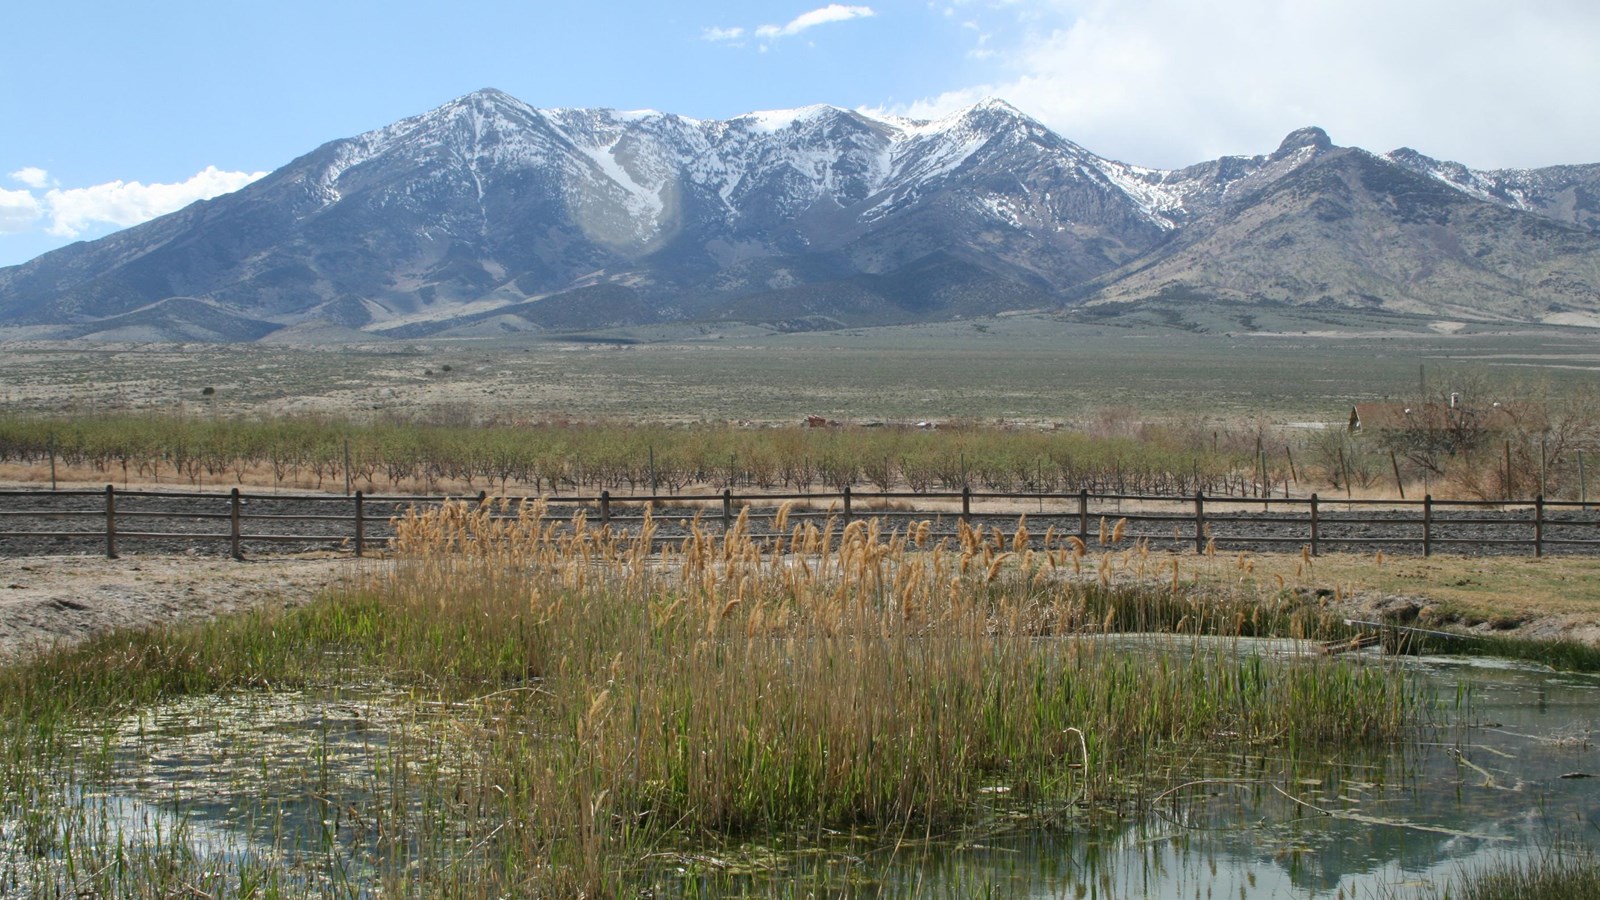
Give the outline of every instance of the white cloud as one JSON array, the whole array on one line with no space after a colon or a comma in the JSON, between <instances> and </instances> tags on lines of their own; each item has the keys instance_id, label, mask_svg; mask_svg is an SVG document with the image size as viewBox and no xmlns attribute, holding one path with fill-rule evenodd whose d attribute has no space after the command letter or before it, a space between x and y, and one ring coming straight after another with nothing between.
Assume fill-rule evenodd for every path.
<instances>
[{"instance_id":1,"label":"white cloud","mask_svg":"<svg viewBox=\"0 0 1600 900\"><path fill-rule=\"evenodd\" d=\"M42 189L52 186L52 182L46 170L36 167L25 167L16 171L9 173L10 178L31 188Z\"/></svg>"},{"instance_id":2,"label":"white cloud","mask_svg":"<svg viewBox=\"0 0 1600 900\"><path fill-rule=\"evenodd\" d=\"M0 234L19 233L30 229L43 213L37 198L27 191L19 191L0 188Z\"/></svg>"},{"instance_id":3,"label":"white cloud","mask_svg":"<svg viewBox=\"0 0 1600 900\"><path fill-rule=\"evenodd\" d=\"M718 27L707 27L702 34L702 40L717 42L736 41L744 36L745 30L741 27L722 28Z\"/></svg>"},{"instance_id":4,"label":"white cloud","mask_svg":"<svg viewBox=\"0 0 1600 900\"><path fill-rule=\"evenodd\" d=\"M1002 97L1093 151L1145 165L1180 166L1226 154L1269 152L1290 129L1313 124L1326 128L1336 142L1382 152L1403 145L1479 167L1594 162L1600 155L1600 118L1591 114L1579 85L1600 83L1600 5L1587 0L1561 0L1508 6L1498 0L1344 0L1338 3L1308 3L1301 0L1236 0L1204 4L1190 0L1025 0L1021 2L962 3L964 12L981 5L984 27L972 58L988 60L992 73L988 80L901 108L905 114L927 118L991 95Z\"/></svg>"},{"instance_id":5,"label":"white cloud","mask_svg":"<svg viewBox=\"0 0 1600 900\"><path fill-rule=\"evenodd\" d=\"M50 220L49 234L71 238L97 225L131 226L182 208L193 202L237 190L267 174L221 171L212 165L184 182L144 184L137 182L114 181L84 188L52 189L43 196Z\"/></svg>"},{"instance_id":6,"label":"white cloud","mask_svg":"<svg viewBox=\"0 0 1600 900\"><path fill-rule=\"evenodd\" d=\"M872 8L865 6L848 6L840 4L829 5L803 13L784 25L763 25L755 29L756 36L766 39L794 36L817 26L860 18L868 18L877 15Z\"/></svg>"}]
</instances>

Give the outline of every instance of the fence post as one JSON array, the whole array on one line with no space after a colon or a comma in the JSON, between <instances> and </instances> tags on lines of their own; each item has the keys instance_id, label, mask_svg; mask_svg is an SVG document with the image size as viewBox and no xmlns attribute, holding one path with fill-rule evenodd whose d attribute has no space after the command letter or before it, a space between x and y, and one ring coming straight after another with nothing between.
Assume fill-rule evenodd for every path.
<instances>
[{"instance_id":1,"label":"fence post","mask_svg":"<svg viewBox=\"0 0 1600 900\"><path fill-rule=\"evenodd\" d=\"M971 514L971 492L970 487L964 484L962 491L962 508L961 517L963 522L970 522Z\"/></svg>"},{"instance_id":2,"label":"fence post","mask_svg":"<svg viewBox=\"0 0 1600 900\"><path fill-rule=\"evenodd\" d=\"M108 559L118 559L116 536L115 509L115 500L114 485L107 484L105 491L105 515L106 553Z\"/></svg>"},{"instance_id":3,"label":"fence post","mask_svg":"<svg viewBox=\"0 0 1600 900\"><path fill-rule=\"evenodd\" d=\"M853 513L851 488L848 484L843 487L842 495L843 513L846 523L851 521Z\"/></svg>"},{"instance_id":4,"label":"fence post","mask_svg":"<svg viewBox=\"0 0 1600 900\"><path fill-rule=\"evenodd\" d=\"M611 516L611 498L608 490L602 490L600 497L600 507L601 521L603 525L609 525Z\"/></svg>"},{"instance_id":5,"label":"fence post","mask_svg":"<svg viewBox=\"0 0 1600 900\"><path fill-rule=\"evenodd\" d=\"M365 529L364 494L361 490L357 490L354 495L355 501L355 534L354 543L355 555L359 558L364 555L364 535Z\"/></svg>"},{"instance_id":6,"label":"fence post","mask_svg":"<svg viewBox=\"0 0 1600 900\"><path fill-rule=\"evenodd\" d=\"M723 527L725 533L731 529L732 519L732 499L731 488L725 488L722 494L722 509Z\"/></svg>"},{"instance_id":7,"label":"fence post","mask_svg":"<svg viewBox=\"0 0 1600 900\"><path fill-rule=\"evenodd\" d=\"M1400 499L1404 501L1405 497L1403 484L1398 466L1397 457L1395 451L1391 449L1391 462L1395 478Z\"/></svg>"},{"instance_id":8,"label":"fence post","mask_svg":"<svg viewBox=\"0 0 1600 900\"><path fill-rule=\"evenodd\" d=\"M1310 511L1310 551L1312 556L1319 556L1320 523L1319 512L1319 498L1317 493L1313 492L1309 497Z\"/></svg>"},{"instance_id":9,"label":"fence post","mask_svg":"<svg viewBox=\"0 0 1600 900\"><path fill-rule=\"evenodd\" d=\"M1424 557L1431 556L1432 501L1431 494L1424 494L1423 503L1422 540Z\"/></svg>"},{"instance_id":10,"label":"fence post","mask_svg":"<svg viewBox=\"0 0 1600 900\"><path fill-rule=\"evenodd\" d=\"M1089 530L1088 499L1088 488L1080 488L1079 497L1079 539L1087 546Z\"/></svg>"},{"instance_id":11,"label":"fence post","mask_svg":"<svg viewBox=\"0 0 1600 900\"><path fill-rule=\"evenodd\" d=\"M231 555L234 560L243 560L241 545L241 500L239 488L235 487L230 492L230 535Z\"/></svg>"},{"instance_id":12,"label":"fence post","mask_svg":"<svg viewBox=\"0 0 1600 900\"><path fill-rule=\"evenodd\" d=\"M1536 557L1542 557L1543 549L1544 505L1544 498L1542 494L1536 496L1534 507L1534 545Z\"/></svg>"},{"instance_id":13,"label":"fence post","mask_svg":"<svg viewBox=\"0 0 1600 900\"><path fill-rule=\"evenodd\" d=\"M1195 547L1197 553L1203 553L1205 549L1205 531L1204 500L1203 491L1197 490L1194 497L1195 523Z\"/></svg>"}]
</instances>

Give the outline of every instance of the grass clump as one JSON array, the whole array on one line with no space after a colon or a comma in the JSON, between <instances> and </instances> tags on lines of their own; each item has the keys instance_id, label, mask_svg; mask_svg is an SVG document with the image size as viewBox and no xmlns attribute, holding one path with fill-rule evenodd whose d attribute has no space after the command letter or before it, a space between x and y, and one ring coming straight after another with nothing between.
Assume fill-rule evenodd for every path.
<instances>
[{"instance_id":1,"label":"grass clump","mask_svg":"<svg viewBox=\"0 0 1600 900\"><path fill-rule=\"evenodd\" d=\"M1574 856L1552 853L1530 859L1507 861L1465 873L1454 879L1445 895L1458 900L1525 900L1530 897L1545 900L1597 900L1600 896L1600 863L1592 855Z\"/></svg>"}]
</instances>

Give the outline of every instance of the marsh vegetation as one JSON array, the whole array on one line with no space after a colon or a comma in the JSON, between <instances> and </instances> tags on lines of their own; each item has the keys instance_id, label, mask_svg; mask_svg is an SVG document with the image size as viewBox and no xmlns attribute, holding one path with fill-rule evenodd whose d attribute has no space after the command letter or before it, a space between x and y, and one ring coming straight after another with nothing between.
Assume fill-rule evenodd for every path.
<instances>
[{"instance_id":1,"label":"marsh vegetation","mask_svg":"<svg viewBox=\"0 0 1600 900\"><path fill-rule=\"evenodd\" d=\"M1015 550L1017 535L968 532L957 542L925 547L918 528L889 535L868 524L797 523L780 541L698 528L665 555L582 523L561 532L524 511L457 505L402 521L395 563L372 572L366 587L282 613L254 613L187 627L113 635L0 672L4 720L4 878L37 892L84 891L106 895L305 893L592 896L738 891L875 890L871 870L838 862L855 852L890 859L936 837L1037 828L1064 832L1141 815L1163 791L1267 757L1398 746L1432 722L1428 696L1399 669L1263 650L1243 635L1327 636L1340 627L1312 608L1190 591L1178 568L1163 586L1123 588L1062 577L1068 571L1145 564L1130 553L1106 563L1070 539L1047 551ZM129 758L160 775L156 789L126 776ZM253 735L285 733L300 742L298 755ZM1111 639L1119 630L1167 635L1126 646ZM165 729L188 743L157 740Z\"/></svg>"}]
</instances>

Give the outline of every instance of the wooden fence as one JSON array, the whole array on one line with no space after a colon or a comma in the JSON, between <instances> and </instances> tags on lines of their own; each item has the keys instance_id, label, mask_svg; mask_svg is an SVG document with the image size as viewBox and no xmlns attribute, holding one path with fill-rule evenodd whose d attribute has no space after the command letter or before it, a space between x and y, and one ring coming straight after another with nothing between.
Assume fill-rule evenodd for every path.
<instances>
[{"instance_id":1,"label":"wooden fence","mask_svg":"<svg viewBox=\"0 0 1600 900\"><path fill-rule=\"evenodd\" d=\"M17 556L101 546L112 559L129 543L143 542L164 551L223 549L237 560L280 544L345 549L357 556L386 548L393 535L392 517L455 499L489 504L492 514L513 518L521 500L543 499L546 522L570 522L580 511L591 522L628 532L644 521L644 504L652 504L660 542L682 537L678 521L697 516L701 523L729 528L744 509L753 535L769 534L779 506L792 501L789 521L881 518L889 523L931 520L933 538L955 537L962 522L1011 531L1025 515L1034 545L1076 537L1090 545L1105 544L1110 531L1121 532L1120 547L1143 541L1155 549L1206 551L1247 549L1393 551L1430 555L1448 548L1470 553L1585 554L1600 552L1600 518L1588 503L1533 500L1511 503L1448 500L1372 501L1310 497L1258 499L1196 495L1184 498L1121 494L952 492L928 493L842 491L798 494L736 494L730 490L700 495L638 496L587 495L534 498L335 495L120 491L109 485L101 491L0 490L0 553Z\"/></svg>"}]
</instances>

